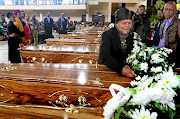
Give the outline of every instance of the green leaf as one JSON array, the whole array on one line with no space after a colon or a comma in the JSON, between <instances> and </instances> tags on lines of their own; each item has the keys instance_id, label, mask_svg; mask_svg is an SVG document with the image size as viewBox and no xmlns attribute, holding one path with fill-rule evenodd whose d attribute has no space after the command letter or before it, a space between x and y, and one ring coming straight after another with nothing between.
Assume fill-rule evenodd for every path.
<instances>
[{"instance_id":1,"label":"green leaf","mask_svg":"<svg viewBox=\"0 0 180 119\"><path fill-rule=\"evenodd\" d=\"M165 112L165 107L161 106L162 105L156 102L154 103L155 107L156 107L162 111L164 114Z\"/></svg>"},{"instance_id":2,"label":"green leaf","mask_svg":"<svg viewBox=\"0 0 180 119\"><path fill-rule=\"evenodd\" d=\"M131 102L129 102L125 105L128 106L133 105L133 103Z\"/></svg>"},{"instance_id":3,"label":"green leaf","mask_svg":"<svg viewBox=\"0 0 180 119\"><path fill-rule=\"evenodd\" d=\"M153 105L149 103L148 102L147 106L152 107L153 107Z\"/></svg>"},{"instance_id":4,"label":"green leaf","mask_svg":"<svg viewBox=\"0 0 180 119\"><path fill-rule=\"evenodd\" d=\"M128 89L127 94L136 94L136 90L133 88L129 88L129 91Z\"/></svg>"},{"instance_id":5,"label":"green leaf","mask_svg":"<svg viewBox=\"0 0 180 119\"><path fill-rule=\"evenodd\" d=\"M132 67L132 70L136 71L140 70L140 69L139 65L136 65Z\"/></svg>"},{"instance_id":6,"label":"green leaf","mask_svg":"<svg viewBox=\"0 0 180 119\"><path fill-rule=\"evenodd\" d=\"M152 83L150 87L153 88L156 86L157 82L153 82L155 83Z\"/></svg>"},{"instance_id":7,"label":"green leaf","mask_svg":"<svg viewBox=\"0 0 180 119\"><path fill-rule=\"evenodd\" d=\"M148 46L144 45L144 49L147 49L147 47Z\"/></svg>"},{"instance_id":8,"label":"green leaf","mask_svg":"<svg viewBox=\"0 0 180 119\"><path fill-rule=\"evenodd\" d=\"M172 119L173 119L174 113L172 109L173 108L169 108L169 118Z\"/></svg>"},{"instance_id":9,"label":"green leaf","mask_svg":"<svg viewBox=\"0 0 180 119\"><path fill-rule=\"evenodd\" d=\"M144 62L144 57L142 57L142 62Z\"/></svg>"},{"instance_id":10,"label":"green leaf","mask_svg":"<svg viewBox=\"0 0 180 119\"><path fill-rule=\"evenodd\" d=\"M140 60L141 58L142 57L137 54L136 57L137 60Z\"/></svg>"},{"instance_id":11,"label":"green leaf","mask_svg":"<svg viewBox=\"0 0 180 119\"><path fill-rule=\"evenodd\" d=\"M115 119L119 119L120 116L122 111L123 111L124 107L120 107L117 111L117 113L115 115Z\"/></svg>"},{"instance_id":12,"label":"green leaf","mask_svg":"<svg viewBox=\"0 0 180 119\"><path fill-rule=\"evenodd\" d=\"M152 74L153 78L155 75L154 71Z\"/></svg>"},{"instance_id":13,"label":"green leaf","mask_svg":"<svg viewBox=\"0 0 180 119\"><path fill-rule=\"evenodd\" d=\"M164 63L161 63L163 67L165 67Z\"/></svg>"},{"instance_id":14,"label":"green leaf","mask_svg":"<svg viewBox=\"0 0 180 119\"><path fill-rule=\"evenodd\" d=\"M176 75L176 78L177 76L180 80L180 75Z\"/></svg>"},{"instance_id":15,"label":"green leaf","mask_svg":"<svg viewBox=\"0 0 180 119\"><path fill-rule=\"evenodd\" d=\"M146 57L148 61L150 59L151 55L151 54Z\"/></svg>"}]
</instances>

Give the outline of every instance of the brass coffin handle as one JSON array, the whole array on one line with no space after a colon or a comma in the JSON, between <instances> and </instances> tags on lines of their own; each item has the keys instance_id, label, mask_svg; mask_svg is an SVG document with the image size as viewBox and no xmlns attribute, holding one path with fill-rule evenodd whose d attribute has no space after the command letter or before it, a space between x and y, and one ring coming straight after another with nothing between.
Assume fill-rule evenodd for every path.
<instances>
[{"instance_id":1,"label":"brass coffin handle","mask_svg":"<svg viewBox=\"0 0 180 119\"><path fill-rule=\"evenodd\" d=\"M83 63L84 61L81 59L79 59L79 63Z\"/></svg>"},{"instance_id":2,"label":"brass coffin handle","mask_svg":"<svg viewBox=\"0 0 180 119\"><path fill-rule=\"evenodd\" d=\"M89 63L92 64L95 62L93 60L89 60Z\"/></svg>"}]
</instances>

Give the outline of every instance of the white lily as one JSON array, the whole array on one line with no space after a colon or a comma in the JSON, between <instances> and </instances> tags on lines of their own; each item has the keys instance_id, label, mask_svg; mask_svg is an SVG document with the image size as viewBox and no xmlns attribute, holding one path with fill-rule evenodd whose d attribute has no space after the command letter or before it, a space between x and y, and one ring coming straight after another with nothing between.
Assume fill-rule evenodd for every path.
<instances>
[{"instance_id":1,"label":"white lily","mask_svg":"<svg viewBox=\"0 0 180 119\"><path fill-rule=\"evenodd\" d=\"M154 51L154 48L150 47L146 47L148 48L144 50L148 52L148 54L149 54L153 53L151 52Z\"/></svg>"},{"instance_id":2,"label":"white lily","mask_svg":"<svg viewBox=\"0 0 180 119\"><path fill-rule=\"evenodd\" d=\"M130 82L130 83L132 87L137 86L138 86L142 83L140 81L136 81L134 80Z\"/></svg>"},{"instance_id":3,"label":"white lily","mask_svg":"<svg viewBox=\"0 0 180 119\"><path fill-rule=\"evenodd\" d=\"M153 72L157 73L162 72L162 67L160 66L156 67L157 68L153 67L151 68L151 72Z\"/></svg>"},{"instance_id":4,"label":"white lily","mask_svg":"<svg viewBox=\"0 0 180 119\"><path fill-rule=\"evenodd\" d=\"M141 77L139 75L136 77L134 78L139 81L140 79L141 81Z\"/></svg>"},{"instance_id":5,"label":"white lily","mask_svg":"<svg viewBox=\"0 0 180 119\"><path fill-rule=\"evenodd\" d=\"M143 105L141 106L145 105L144 106L151 101L151 100L148 95L148 90L147 89L143 89L145 90L137 91L137 93L133 95L133 98L129 101L131 102L135 105Z\"/></svg>"},{"instance_id":6,"label":"white lily","mask_svg":"<svg viewBox=\"0 0 180 119\"><path fill-rule=\"evenodd\" d=\"M148 68L148 63L144 62L146 63L140 63L140 70L146 72L147 72Z\"/></svg>"},{"instance_id":7,"label":"white lily","mask_svg":"<svg viewBox=\"0 0 180 119\"><path fill-rule=\"evenodd\" d=\"M134 119L157 119L158 114L156 113L158 112L154 112L150 113L150 112L147 108L146 111L144 106L143 105L139 111L136 107L135 111L132 111L132 114L129 115Z\"/></svg>"},{"instance_id":8,"label":"white lily","mask_svg":"<svg viewBox=\"0 0 180 119\"><path fill-rule=\"evenodd\" d=\"M140 51L139 56L144 56L144 51Z\"/></svg>"}]
</instances>

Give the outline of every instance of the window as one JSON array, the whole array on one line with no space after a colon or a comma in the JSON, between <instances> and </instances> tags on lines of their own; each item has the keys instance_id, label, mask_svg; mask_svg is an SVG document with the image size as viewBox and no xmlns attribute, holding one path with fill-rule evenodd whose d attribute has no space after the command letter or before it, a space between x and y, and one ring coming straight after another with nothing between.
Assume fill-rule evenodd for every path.
<instances>
[{"instance_id":1,"label":"window","mask_svg":"<svg viewBox=\"0 0 180 119\"><path fill-rule=\"evenodd\" d=\"M38 0L38 5L45 5L45 0Z\"/></svg>"},{"instance_id":2,"label":"window","mask_svg":"<svg viewBox=\"0 0 180 119\"><path fill-rule=\"evenodd\" d=\"M0 5L5 5L5 0L0 0Z\"/></svg>"},{"instance_id":3,"label":"window","mask_svg":"<svg viewBox=\"0 0 180 119\"><path fill-rule=\"evenodd\" d=\"M0 0L0 5L72 5L85 4L85 0Z\"/></svg>"},{"instance_id":4,"label":"window","mask_svg":"<svg viewBox=\"0 0 180 119\"><path fill-rule=\"evenodd\" d=\"M25 0L20 0L20 5L24 5Z\"/></svg>"}]
</instances>

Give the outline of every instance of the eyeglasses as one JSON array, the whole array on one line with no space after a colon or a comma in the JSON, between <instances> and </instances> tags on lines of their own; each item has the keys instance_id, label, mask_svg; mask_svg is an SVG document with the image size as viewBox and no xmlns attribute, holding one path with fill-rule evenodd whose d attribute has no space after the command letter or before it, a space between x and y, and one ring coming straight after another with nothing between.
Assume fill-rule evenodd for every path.
<instances>
[{"instance_id":1,"label":"eyeglasses","mask_svg":"<svg viewBox=\"0 0 180 119\"><path fill-rule=\"evenodd\" d=\"M162 10L172 12L176 10L177 9L168 9L166 8Z\"/></svg>"}]
</instances>

